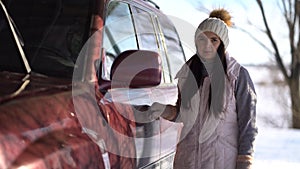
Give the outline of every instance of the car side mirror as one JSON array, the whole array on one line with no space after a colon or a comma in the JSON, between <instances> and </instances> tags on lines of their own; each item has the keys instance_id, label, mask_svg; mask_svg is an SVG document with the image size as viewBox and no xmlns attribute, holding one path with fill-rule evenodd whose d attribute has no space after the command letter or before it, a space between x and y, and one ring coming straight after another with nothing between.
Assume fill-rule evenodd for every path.
<instances>
[{"instance_id":1,"label":"car side mirror","mask_svg":"<svg viewBox=\"0 0 300 169\"><path fill-rule=\"evenodd\" d=\"M110 74L111 82L111 88L136 88L151 87L159 85L161 81L161 70L162 72L161 63L161 59L158 53L153 51L141 50L128 50L121 53L114 61L112 65Z\"/></svg>"}]
</instances>

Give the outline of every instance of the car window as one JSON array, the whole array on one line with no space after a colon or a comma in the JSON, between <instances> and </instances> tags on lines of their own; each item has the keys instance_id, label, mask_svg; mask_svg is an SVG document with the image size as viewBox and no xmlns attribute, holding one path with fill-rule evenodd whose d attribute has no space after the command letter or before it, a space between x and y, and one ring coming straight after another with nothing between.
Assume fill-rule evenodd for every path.
<instances>
[{"instance_id":1,"label":"car window","mask_svg":"<svg viewBox=\"0 0 300 169\"><path fill-rule=\"evenodd\" d=\"M171 80L169 74L169 66L166 57L163 45L164 45L162 35L162 33L159 28L156 21L157 19L157 15L149 12L140 8L133 6L132 9L135 27L136 27L137 35L140 48L142 49L155 51L159 53L161 57L162 63L162 81L163 83L167 83L171 82Z\"/></svg>"},{"instance_id":2,"label":"car window","mask_svg":"<svg viewBox=\"0 0 300 169\"><path fill-rule=\"evenodd\" d=\"M89 32L90 20L89 1L70 1L50 0L36 1L33 6L32 0L13 1L15 0L2 0L6 7L20 33L24 43L24 51L33 72L35 72L50 76L71 78L77 57L88 36ZM0 67L1 71L26 72L21 60L20 55L16 46L10 29L7 20L1 10L0 15L0 36L1 42L5 42L0 44L0 51L1 55L0 60Z\"/></svg>"},{"instance_id":3,"label":"car window","mask_svg":"<svg viewBox=\"0 0 300 169\"><path fill-rule=\"evenodd\" d=\"M134 13L133 15L135 28L137 33L138 42L140 49L143 49L155 51L159 51L159 48L157 36L155 32L154 33L155 27L151 14L143 10L136 7L132 7Z\"/></svg>"},{"instance_id":4,"label":"car window","mask_svg":"<svg viewBox=\"0 0 300 169\"><path fill-rule=\"evenodd\" d=\"M121 52L132 49L138 49L138 46L132 19L130 10L129 5L125 3L117 2L113 1L108 5L105 23L103 41L103 47L105 50L106 54L104 71L107 75L103 79L109 79L110 71L112 63L114 60Z\"/></svg>"},{"instance_id":5,"label":"car window","mask_svg":"<svg viewBox=\"0 0 300 169\"><path fill-rule=\"evenodd\" d=\"M110 81L110 72L111 66L115 58L122 52L126 50L135 49L151 50L159 53L161 57L163 70L162 83L170 83L174 81L176 74L185 61L185 58L179 37L174 26L166 16L158 13L153 12L138 6L116 1L112 1L108 6L106 15L104 32L103 47L105 50L106 55L104 59L101 59L105 62L102 71L102 78Z\"/></svg>"},{"instance_id":6,"label":"car window","mask_svg":"<svg viewBox=\"0 0 300 169\"><path fill-rule=\"evenodd\" d=\"M169 69L172 82L175 78L176 74L184 63L186 59L185 56L179 36L172 22L164 15L158 15L157 20L159 27L163 34L164 42L163 40L167 59L169 63L170 71Z\"/></svg>"}]
</instances>

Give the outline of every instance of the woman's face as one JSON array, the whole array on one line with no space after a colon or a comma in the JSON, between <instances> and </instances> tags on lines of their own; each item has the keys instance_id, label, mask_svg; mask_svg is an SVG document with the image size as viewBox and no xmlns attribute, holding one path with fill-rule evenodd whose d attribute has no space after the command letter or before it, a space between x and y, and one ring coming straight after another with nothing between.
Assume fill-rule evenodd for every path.
<instances>
[{"instance_id":1,"label":"woman's face","mask_svg":"<svg viewBox=\"0 0 300 169\"><path fill-rule=\"evenodd\" d=\"M214 33L212 32L206 32L199 34L196 38L196 46L198 53L203 59L208 60L212 59L216 56L218 47L220 46L221 42L220 38Z\"/></svg>"}]
</instances>

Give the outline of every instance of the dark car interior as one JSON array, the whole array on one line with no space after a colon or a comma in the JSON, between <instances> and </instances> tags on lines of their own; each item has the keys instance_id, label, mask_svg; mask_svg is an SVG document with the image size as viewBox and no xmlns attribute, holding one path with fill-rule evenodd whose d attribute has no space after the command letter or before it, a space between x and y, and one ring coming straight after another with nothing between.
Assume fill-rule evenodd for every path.
<instances>
[{"instance_id":1,"label":"dark car interior","mask_svg":"<svg viewBox=\"0 0 300 169\"><path fill-rule=\"evenodd\" d=\"M28 60L29 64L34 72L46 75L60 77L70 77L72 74L77 57L88 36L88 32L90 21L90 1L56 0L45 0L41 1L27 0L18 1L10 0L3 0L8 12L11 22L18 35L19 40L22 42L25 55ZM0 15L0 37L1 41L7 43L6 45L0 45L0 51L1 55L0 59L5 61L0 61L0 65L1 71L11 71L23 73L25 69L15 42L12 35L8 20L2 9Z\"/></svg>"}]
</instances>

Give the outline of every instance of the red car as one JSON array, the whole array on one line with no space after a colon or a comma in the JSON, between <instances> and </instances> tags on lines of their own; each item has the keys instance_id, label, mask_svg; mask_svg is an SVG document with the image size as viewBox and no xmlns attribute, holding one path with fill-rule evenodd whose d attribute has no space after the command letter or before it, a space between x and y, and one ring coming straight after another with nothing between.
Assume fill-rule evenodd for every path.
<instances>
[{"instance_id":1,"label":"red car","mask_svg":"<svg viewBox=\"0 0 300 169\"><path fill-rule=\"evenodd\" d=\"M170 121L174 118L174 111L171 106L176 104L177 96L177 90L175 78L176 72L186 60L179 37L173 24L152 1L124 0L2 0L0 16L0 131L0 168L38 169L49 168L59 169L64 168L99 168L103 169L114 168L171 168L182 124Z\"/></svg>"}]
</instances>

